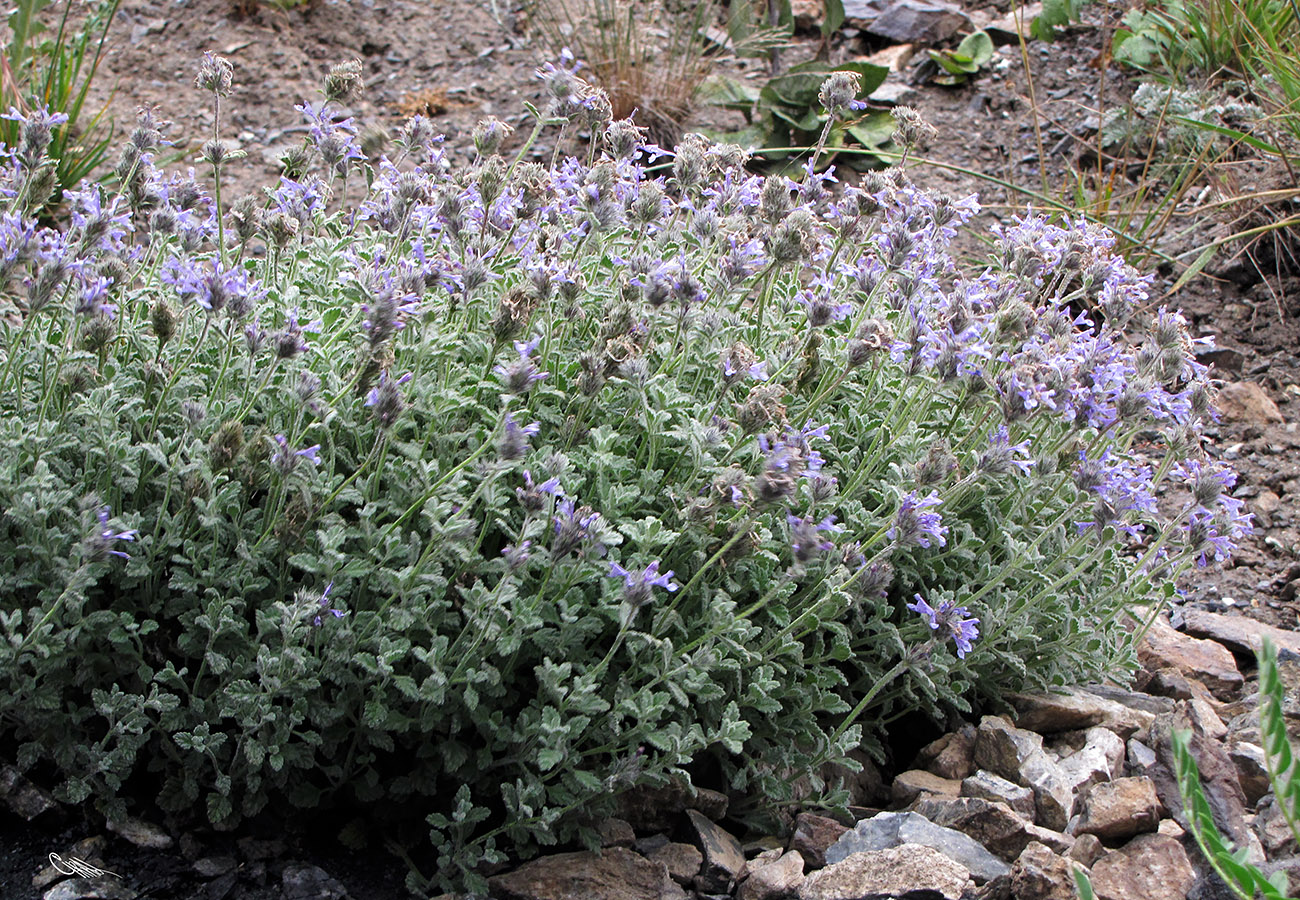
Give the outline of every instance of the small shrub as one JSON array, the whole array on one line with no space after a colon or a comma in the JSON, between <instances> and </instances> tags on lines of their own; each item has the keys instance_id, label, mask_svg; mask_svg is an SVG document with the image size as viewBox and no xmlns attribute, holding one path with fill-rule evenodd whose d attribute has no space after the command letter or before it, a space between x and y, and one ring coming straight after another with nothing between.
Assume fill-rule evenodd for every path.
<instances>
[{"instance_id":1,"label":"small shrub","mask_svg":"<svg viewBox=\"0 0 1300 900\"><path fill-rule=\"evenodd\" d=\"M713 770L752 801L737 814L758 818L787 802L800 775L832 806L847 795L819 773L857 747L882 755L887 721L916 710L940 717L1018 689L1119 675L1134 665L1130 634L1116 621L1135 602L1166 598L1179 571L1225 557L1247 524L1228 472L1198 455L1211 391L1180 316L1161 310L1131 344L1119 331L1147 303L1148 281L1112 255L1112 238L1090 225L1024 219L999 230L988 267L967 272L947 252L977 203L921 191L895 169L832 193L827 178L748 175L742 151L686 135L664 174L646 171L645 132L610 116L600 93L562 66L542 70L551 100L532 135L560 116L579 118L597 138L587 157L536 165L500 157L501 123L482 124L474 163L454 166L425 119L402 128L398 155L364 174L354 126L320 102L302 106L312 137L291 178L223 207L220 192L153 166L163 129L145 111L120 161L121 189L75 191L66 231L37 228L26 188L38 166L11 159L2 177L4 353L0 374L0 722L21 768L59 777L58 796L116 815L147 801L230 828L245 817L303 809L370 814L432 841L440 881L481 887L480 866L563 840L595 841L594 819L625 786ZM217 99L229 89L230 65L208 57L198 79ZM1155 492L1185 483L1193 497L1167 517L1156 511ZM215 176L231 163L215 132L202 152ZM331 73L328 97L352 89L346 65ZM857 102L827 88L833 111Z\"/></svg>"}]
</instances>

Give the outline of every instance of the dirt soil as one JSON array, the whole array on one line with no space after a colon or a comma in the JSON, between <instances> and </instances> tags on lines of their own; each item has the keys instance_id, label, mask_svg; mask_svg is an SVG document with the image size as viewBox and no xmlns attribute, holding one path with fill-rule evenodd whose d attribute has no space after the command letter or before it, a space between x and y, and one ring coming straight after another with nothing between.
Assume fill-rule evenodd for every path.
<instances>
[{"instance_id":1,"label":"dirt soil","mask_svg":"<svg viewBox=\"0 0 1300 900\"><path fill-rule=\"evenodd\" d=\"M176 167L195 165L199 145L214 132L248 154L229 168L224 194L237 197L274 181L280 155L302 140L306 127L293 105L318 98L320 79L329 65L356 57L363 62L366 91L347 111L362 124L393 130L412 113L432 118L456 155L471 156L470 128L485 115L522 125L524 101L539 97L532 70L549 55L546 47L528 36L522 11L505 0L324 0L283 11L254 0L122 0L91 103L105 106L119 128L128 129L140 104L153 104L174 123ZM1289 629L1300 629L1300 525L1293 507L1300 490L1300 281L1294 274L1262 281L1251 263L1224 255L1201 277L1167 300L1160 297L1178 273L1165 265L1152 300L1183 308L1196 336L1213 335L1222 349L1207 357L1224 381L1257 383L1277 409L1252 407L1210 430L1210 452L1232 462L1241 475L1235 494L1248 499L1260 526L1228 568L1200 570L1186 580L1184 602L1221 612L1234 611ZM1118 12L1093 4L1082 26L1067 30L1056 43L1003 44L983 73L960 87L940 87L916 78L921 50L887 82L892 97L917 107L940 132L923 156L950 166L912 164L913 180L955 195L980 194L983 226L1025 212L1032 198L990 182L990 176L1060 198L1077 170L1086 170L1099 118L1131 95L1137 80L1100 57ZM307 835L285 834L270 843L268 864L245 864L236 877L200 878L191 860L231 852L232 836L210 835L163 851L144 851L110 834L104 861L141 898L280 898L279 870L289 861L315 862L359 900L402 896L403 865L385 852L351 855ZM29 822L0 807L0 898L20 900L42 896L30 881L50 852L62 852L77 840L104 832L90 818ZM210 97L193 86L197 61L205 50L230 58L236 85L217 118ZM831 39L832 60L862 58L887 46L852 26ZM1198 229L1157 247L1173 256L1223 232L1226 225L1207 215ZM1002 0L967 0L967 10L977 27L1007 14ZM785 55L786 65L813 56L821 42L810 28ZM703 109L688 127L736 124L735 116ZM729 63L732 73L759 76L762 65ZM544 140L532 152L540 158L553 150ZM328 883L305 896L333 896ZM977 239L967 248L975 256L984 252Z\"/></svg>"}]
</instances>

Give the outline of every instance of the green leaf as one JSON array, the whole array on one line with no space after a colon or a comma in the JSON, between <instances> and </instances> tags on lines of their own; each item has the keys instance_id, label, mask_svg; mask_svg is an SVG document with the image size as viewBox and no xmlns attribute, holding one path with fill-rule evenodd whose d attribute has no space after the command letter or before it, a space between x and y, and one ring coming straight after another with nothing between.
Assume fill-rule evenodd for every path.
<instances>
[{"instance_id":1,"label":"green leaf","mask_svg":"<svg viewBox=\"0 0 1300 900\"><path fill-rule=\"evenodd\" d=\"M820 30L823 37L827 38L839 29L845 21L845 11L841 0L823 0L824 12Z\"/></svg>"},{"instance_id":2,"label":"green leaf","mask_svg":"<svg viewBox=\"0 0 1300 900\"><path fill-rule=\"evenodd\" d=\"M985 31L981 30L973 33L964 38L957 47L957 54L965 57L978 68L983 66L991 60L994 52L994 46L991 38Z\"/></svg>"}]
</instances>

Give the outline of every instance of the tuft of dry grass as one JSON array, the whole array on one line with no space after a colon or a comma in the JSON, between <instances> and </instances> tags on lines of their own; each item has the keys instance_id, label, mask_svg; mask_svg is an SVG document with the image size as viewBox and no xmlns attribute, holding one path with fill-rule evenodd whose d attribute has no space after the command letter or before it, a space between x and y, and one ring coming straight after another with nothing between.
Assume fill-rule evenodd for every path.
<instances>
[{"instance_id":1,"label":"tuft of dry grass","mask_svg":"<svg viewBox=\"0 0 1300 900\"><path fill-rule=\"evenodd\" d=\"M718 57L712 52L705 31L716 20L716 3L676 0L536 0L530 11L530 21L554 55L567 46L585 65L582 75L608 92L615 119L631 117L648 129L653 140L668 147L675 144L694 109L697 86L712 72Z\"/></svg>"}]
</instances>

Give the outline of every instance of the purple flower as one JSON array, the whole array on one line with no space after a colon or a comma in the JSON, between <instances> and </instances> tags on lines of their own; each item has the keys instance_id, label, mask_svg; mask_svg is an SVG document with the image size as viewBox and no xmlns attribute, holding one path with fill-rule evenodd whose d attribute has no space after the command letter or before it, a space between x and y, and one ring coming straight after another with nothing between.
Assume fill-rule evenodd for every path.
<instances>
[{"instance_id":1,"label":"purple flower","mask_svg":"<svg viewBox=\"0 0 1300 900\"><path fill-rule=\"evenodd\" d=\"M398 388L412 379L412 373L408 373L395 380L389 378L387 370L380 375L379 383L369 391L364 405L372 408L373 414L380 428L386 429L392 426L405 408L406 404Z\"/></svg>"},{"instance_id":2,"label":"purple flower","mask_svg":"<svg viewBox=\"0 0 1300 900\"><path fill-rule=\"evenodd\" d=\"M531 540L524 540L518 546L508 545L503 548L502 555L510 571L514 571L522 567L530 557Z\"/></svg>"},{"instance_id":3,"label":"purple flower","mask_svg":"<svg viewBox=\"0 0 1300 900\"><path fill-rule=\"evenodd\" d=\"M516 494L524 508L530 512L539 511L544 504L543 494L548 494L555 497L563 497L563 491L558 477L552 477L539 485L535 484L530 470L524 470L523 475L525 483L524 488L516 488Z\"/></svg>"},{"instance_id":4,"label":"purple flower","mask_svg":"<svg viewBox=\"0 0 1300 900\"><path fill-rule=\"evenodd\" d=\"M321 627L323 620L323 616L328 613L332 615L336 618L342 618L347 614L345 611L331 607L329 595L334 585L332 580L322 592L319 598L319 602L321 609L313 618L312 623L314 627Z\"/></svg>"},{"instance_id":5,"label":"purple flower","mask_svg":"<svg viewBox=\"0 0 1300 900\"><path fill-rule=\"evenodd\" d=\"M935 490L926 497L920 498L914 490L905 496L895 517L894 522L886 532L887 536L899 546L905 547L913 544L928 549L935 540L941 547L946 545L945 535L949 529L942 525L941 514L929 510L942 503Z\"/></svg>"},{"instance_id":6,"label":"purple flower","mask_svg":"<svg viewBox=\"0 0 1300 900\"><path fill-rule=\"evenodd\" d=\"M547 377L549 373L539 371L532 357L542 338L538 336L529 341L515 341L514 345L519 357L509 365L499 365L494 368L495 372L501 376L507 390L516 394L526 393L537 382Z\"/></svg>"},{"instance_id":7,"label":"purple flower","mask_svg":"<svg viewBox=\"0 0 1300 900\"><path fill-rule=\"evenodd\" d=\"M977 465L980 471L995 475L1006 474L1016 467L1023 475L1028 475L1034 465L1029 453L1030 442L1026 440L1013 445L1009 441L1007 425L1000 425L989 439L989 447L979 458Z\"/></svg>"},{"instance_id":8,"label":"purple flower","mask_svg":"<svg viewBox=\"0 0 1300 900\"><path fill-rule=\"evenodd\" d=\"M174 287L181 298L195 300L205 309L214 314L229 306L231 317L240 318L252 310L257 300L265 295L265 291L239 266L223 270L218 259L211 260L211 270L191 260L171 256L163 265L160 280Z\"/></svg>"},{"instance_id":9,"label":"purple flower","mask_svg":"<svg viewBox=\"0 0 1300 900\"><path fill-rule=\"evenodd\" d=\"M110 555L125 559L130 559L128 554L120 550L112 549L113 543L119 541L134 541L138 535L138 531L134 529L115 531L108 523L110 515L109 507L103 505L97 511L98 526L87 542L87 548L90 556L97 558Z\"/></svg>"},{"instance_id":10,"label":"purple flower","mask_svg":"<svg viewBox=\"0 0 1300 900\"><path fill-rule=\"evenodd\" d=\"M306 459L314 465L319 466L321 462L319 455L320 445L315 445L298 450L291 450L284 434L278 434L273 437L277 448L271 459L273 467L284 476L288 476L297 466L299 459Z\"/></svg>"},{"instance_id":11,"label":"purple flower","mask_svg":"<svg viewBox=\"0 0 1300 900\"><path fill-rule=\"evenodd\" d=\"M659 586L671 592L677 591L680 586L670 581L675 571L670 570L663 574L658 574L659 561L649 563L643 571L630 571L615 563L611 563L610 577L619 577L624 578L623 599L633 611L651 601L652 587Z\"/></svg>"},{"instance_id":12,"label":"purple flower","mask_svg":"<svg viewBox=\"0 0 1300 900\"><path fill-rule=\"evenodd\" d=\"M589 543L598 555L604 555L604 546L594 539L591 533L591 528L601 516L588 506L577 507L572 499L564 498L557 505L557 514L553 517L554 533L551 549L552 559L558 560L583 549Z\"/></svg>"},{"instance_id":13,"label":"purple flower","mask_svg":"<svg viewBox=\"0 0 1300 900\"><path fill-rule=\"evenodd\" d=\"M945 632L940 638L952 637L956 645L958 658L963 658L972 648L972 642L979 637L979 619L968 618L969 612L967 608L955 605L954 601L946 600L941 602L938 611L931 607L919 594L915 594L915 603L907 603L907 608L925 617L932 630Z\"/></svg>"},{"instance_id":14,"label":"purple flower","mask_svg":"<svg viewBox=\"0 0 1300 900\"><path fill-rule=\"evenodd\" d=\"M498 446L499 456L504 460L513 460L522 458L529 449L528 438L540 432L540 424L536 422L523 426L519 425L510 412L505 413L503 433Z\"/></svg>"},{"instance_id":15,"label":"purple flower","mask_svg":"<svg viewBox=\"0 0 1300 900\"><path fill-rule=\"evenodd\" d=\"M834 543L819 536L823 532L839 533L843 531L843 527L835 524L835 516L829 514L820 522L814 523L811 516L799 518L787 512L787 523L790 529L790 543L796 565L802 566L824 552L833 549Z\"/></svg>"}]
</instances>

